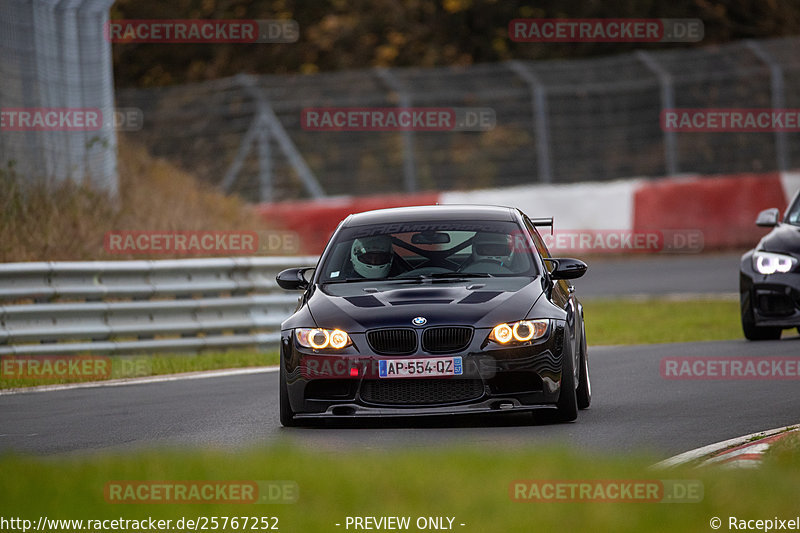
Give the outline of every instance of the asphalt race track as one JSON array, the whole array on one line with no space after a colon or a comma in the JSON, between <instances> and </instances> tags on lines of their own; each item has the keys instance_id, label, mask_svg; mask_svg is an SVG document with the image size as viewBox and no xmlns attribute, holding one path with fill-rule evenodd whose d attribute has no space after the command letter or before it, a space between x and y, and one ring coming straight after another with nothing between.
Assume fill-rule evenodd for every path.
<instances>
[{"instance_id":1,"label":"asphalt race track","mask_svg":"<svg viewBox=\"0 0 800 533\"><path fill-rule=\"evenodd\" d=\"M360 427L333 425L326 427L282 429L277 421L278 377L276 372L197 380L0 396L0 448L49 453L149 444L237 446L255 444L289 436L310 446L344 450L394 447L424 447L435 444L462 443L501 446L530 444L536 442L567 442L585 449L604 451L624 451L645 448L664 457L699 446L753 432L795 423L800 412L800 395L796 395L796 381L678 381L661 379L659 365L662 356L786 356L800 353L800 338L754 344L738 341L623 347L597 347L590 350L593 374L594 402L591 409L582 411L576 424L531 424L530 417L499 415L485 417L396 422L383 427L374 423Z\"/></svg>"},{"instance_id":2,"label":"asphalt race track","mask_svg":"<svg viewBox=\"0 0 800 533\"><path fill-rule=\"evenodd\" d=\"M620 347L590 347L594 401L591 409L581 412L575 424L551 424L525 414L375 422L366 425L330 424L321 427L284 429L278 422L278 376L276 372L168 382L5 395L0 395L0 451L13 450L49 454L109 449L126 450L138 447L204 445L227 447L250 446L286 438L310 447L337 450L416 448L455 443L494 446L528 445L542 443L567 444L591 451L649 451L662 458L696 447L749 433L799 422L800 398L793 380L681 381L662 379L659 366L663 357L736 356L770 357L800 355L800 338L794 336L785 340L753 343L744 340ZM594 295L610 295L609 288L625 286L613 277L629 278L636 265L625 264L617 268L608 268L594 287ZM641 267L641 271L663 276L669 269L669 261L655 261L655 268ZM718 282L716 292L736 291L734 287ZM680 258L680 278L685 280L685 259ZM694 259L704 273L708 266L699 257ZM712 256L711 264L727 256ZM702 292L715 292L714 288L704 286ZM583 283L589 291L591 277ZM682 287L672 292L691 292Z\"/></svg>"},{"instance_id":3,"label":"asphalt race track","mask_svg":"<svg viewBox=\"0 0 800 533\"><path fill-rule=\"evenodd\" d=\"M725 253L702 255L649 255L634 259L626 258L598 258L587 261L589 268L584 277L573 281L581 298L600 298L627 295L655 296L696 294L713 295L727 294L738 298L739 282L739 264L742 253Z\"/></svg>"}]
</instances>

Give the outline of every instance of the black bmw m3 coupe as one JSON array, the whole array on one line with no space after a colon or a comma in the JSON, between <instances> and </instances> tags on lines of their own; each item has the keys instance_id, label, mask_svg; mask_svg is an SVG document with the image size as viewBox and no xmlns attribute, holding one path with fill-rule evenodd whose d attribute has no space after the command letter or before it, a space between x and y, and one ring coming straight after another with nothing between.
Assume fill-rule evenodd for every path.
<instances>
[{"instance_id":1,"label":"black bmw m3 coupe","mask_svg":"<svg viewBox=\"0 0 800 533\"><path fill-rule=\"evenodd\" d=\"M774 340L780 338L783 330L796 327L800 332L800 193L798 191L782 218L777 207L760 212L755 224L773 229L763 237L756 247L743 255L740 264L740 300L742 329L747 340Z\"/></svg>"},{"instance_id":2,"label":"black bmw m3 coupe","mask_svg":"<svg viewBox=\"0 0 800 533\"><path fill-rule=\"evenodd\" d=\"M321 418L380 417L550 410L559 421L571 421L592 401L582 304L568 280L584 275L587 264L575 259L551 258L537 227L552 226L552 219L531 219L517 209L504 207L439 205L378 210L348 216L337 228L315 267L294 268L281 272L276 279L283 289L304 291L295 313L281 324L280 419L286 427Z\"/></svg>"}]
</instances>

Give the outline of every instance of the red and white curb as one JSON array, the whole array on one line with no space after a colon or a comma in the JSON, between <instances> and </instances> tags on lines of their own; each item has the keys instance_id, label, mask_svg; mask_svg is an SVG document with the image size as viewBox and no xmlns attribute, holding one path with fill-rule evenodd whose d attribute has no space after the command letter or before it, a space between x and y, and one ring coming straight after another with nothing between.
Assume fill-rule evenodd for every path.
<instances>
[{"instance_id":1,"label":"red and white curb","mask_svg":"<svg viewBox=\"0 0 800 533\"><path fill-rule=\"evenodd\" d=\"M657 469L670 468L694 462L696 467L709 466L722 466L730 468L752 468L760 465L763 454L778 441L790 435L800 431L800 426L792 425L743 436L713 444L683 453L667 459L652 466Z\"/></svg>"}]
</instances>

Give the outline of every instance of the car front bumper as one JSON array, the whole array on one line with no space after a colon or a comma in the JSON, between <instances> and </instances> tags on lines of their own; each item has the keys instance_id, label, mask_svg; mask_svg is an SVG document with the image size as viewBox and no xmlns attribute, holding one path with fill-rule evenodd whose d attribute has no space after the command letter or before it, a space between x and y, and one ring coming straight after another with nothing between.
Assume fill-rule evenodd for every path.
<instances>
[{"instance_id":1,"label":"car front bumper","mask_svg":"<svg viewBox=\"0 0 800 533\"><path fill-rule=\"evenodd\" d=\"M788 328L800 326L800 272L778 273L767 275L761 274L743 264L740 274L740 292L742 311L752 307L755 326L779 327Z\"/></svg>"},{"instance_id":2,"label":"car front bumper","mask_svg":"<svg viewBox=\"0 0 800 533\"><path fill-rule=\"evenodd\" d=\"M472 341L466 350L448 355L421 353L399 357L371 353L363 335L351 335L354 345L348 354L324 354L300 347L294 340L290 329L282 333L281 371L285 373L288 399L296 418L359 417L392 417L446 415L523 411L554 407L559 398L563 357L573 356L564 322L554 321L545 337L524 346L510 347L492 347L485 342L488 331L476 330ZM377 369L381 360L423 359L454 356L462 357L464 372L463 376L380 378Z\"/></svg>"}]
</instances>

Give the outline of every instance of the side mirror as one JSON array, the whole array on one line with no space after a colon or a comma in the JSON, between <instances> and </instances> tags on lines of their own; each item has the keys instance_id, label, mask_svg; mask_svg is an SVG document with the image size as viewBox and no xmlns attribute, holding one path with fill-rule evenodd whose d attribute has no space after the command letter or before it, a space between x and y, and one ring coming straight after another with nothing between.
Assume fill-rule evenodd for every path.
<instances>
[{"instance_id":1,"label":"side mirror","mask_svg":"<svg viewBox=\"0 0 800 533\"><path fill-rule=\"evenodd\" d=\"M544 260L555 263L554 269L550 273L551 277L556 280L562 280L579 278L585 274L588 267L586 263L577 259L569 258L549 258Z\"/></svg>"},{"instance_id":2,"label":"side mirror","mask_svg":"<svg viewBox=\"0 0 800 533\"><path fill-rule=\"evenodd\" d=\"M762 211L759 213L755 222L757 226L766 227L773 227L778 225L779 221L780 213L778 208L771 208Z\"/></svg>"},{"instance_id":3,"label":"side mirror","mask_svg":"<svg viewBox=\"0 0 800 533\"><path fill-rule=\"evenodd\" d=\"M304 277L305 271L314 270L314 267L300 267L298 268L291 268L280 272L276 277L277 284L282 288L286 290L305 290L310 286L310 282Z\"/></svg>"}]
</instances>

